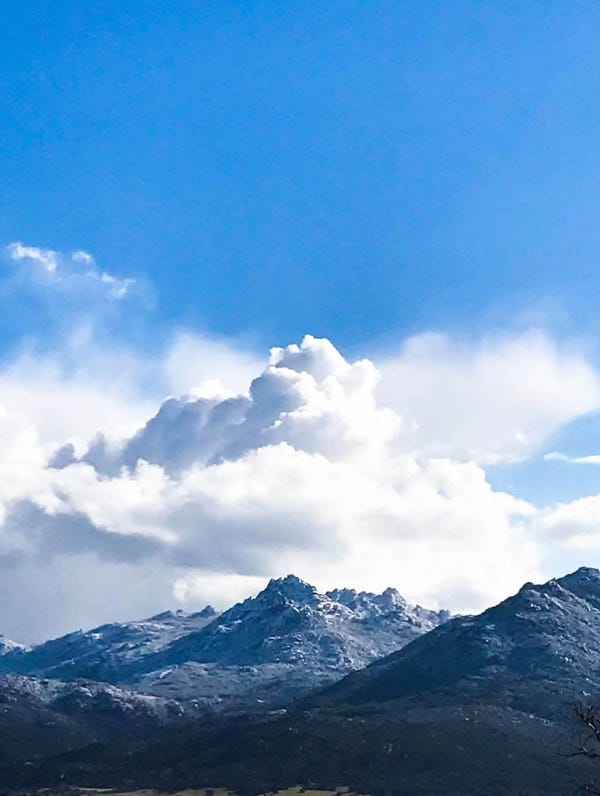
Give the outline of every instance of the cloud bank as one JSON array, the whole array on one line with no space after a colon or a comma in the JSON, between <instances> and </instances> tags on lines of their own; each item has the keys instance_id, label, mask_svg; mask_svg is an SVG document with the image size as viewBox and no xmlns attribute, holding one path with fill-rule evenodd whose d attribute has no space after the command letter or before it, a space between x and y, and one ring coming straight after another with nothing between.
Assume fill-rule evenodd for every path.
<instances>
[{"instance_id":1,"label":"cloud bank","mask_svg":"<svg viewBox=\"0 0 600 796\"><path fill-rule=\"evenodd\" d=\"M213 599L220 583L224 604L269 577L293 571L325 588L343 584L372 589L394 583L412 599L457 610L479 608L511 591L538 572L542 561L537 508L515 497L492 490L480 463L430 455L415 417L405 421L396 410L381 404L378 370L370 360L347 361L329 341L307 336L300 345L273 349L264 369L250 382L246 394L191 395L165 400L155 414L130 435L100 434L87 446L72 446L51 450L25 420L20 427L5 413L2 434L0 555L12 583L37 570L42 580L61 576L70 567L85 568L100 593L127 573L117 592L130 611L129 593L140 594L150 572L163 589L150 592L166 601L169 595L191 604ZM594 379L576 362L571 369L577 378ZM400 355L393 376L409 375ZM549 360L565 370L558 352ZM475 351L472 368L478 369L479 353ZM401 401L402 385L397 382L396 398Z\"/></svg>"},{"instance_id":2,"label":"cloud bank","mask_svg":"<svg viewBox=\"0 0 600 796\"><path fill-rule=\"evenodd\" d=\"M486 476L487 465L543 456L543 443L567 423L600 408L600 375L583 350L535 330L468 343L435 333L406 339L396 350L350 361L329 341L307 335L301 343L273 349L266 359L238 343L182 330L168 334L163 345L150 352L97 337L94 326L68 316L62 343L44 354L34 345L5 355L0 378L0 631L21 641L37 640L82 626L158 612L176 601L190 609L208 602L224 606L259 589L269 577L295 572L323 589L344 585L375 590L394 585L411 600L459 611L478 610L516 590L524 581L548 576L547 562L581 550L587 564L600 549L596 518L600 516L600 495L545 508L493 489ZM67 255L14 243L9 256L49 280L65 279L73 290L82 275L106 302L120 307L125 296L115 294L118 285L82 252Z\"/></svg>"}]
</instances>

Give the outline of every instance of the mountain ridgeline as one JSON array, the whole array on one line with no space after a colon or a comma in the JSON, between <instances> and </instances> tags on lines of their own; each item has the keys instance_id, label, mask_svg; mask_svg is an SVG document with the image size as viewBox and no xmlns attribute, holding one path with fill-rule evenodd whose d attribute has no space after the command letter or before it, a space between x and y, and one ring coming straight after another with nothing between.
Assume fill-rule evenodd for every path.
<instances>
[{"instance_id":1,"label":"mountain ridgeline","mask_svg":"<svg viewBox=\"0 0 600 796\"><path fill-rule=\"evenodd\" d=\"M23 675L68 680L81 678L110 683L129 689L168 698L191 699L213 709L282 703L336 680L346 674L396 650L450 618L448 612L428 610L410 605L392 588L378 594L342 589L324 594L292 575L271 581L263 591L219 615L211 606L197 613L166 612L138 622L107 624L86 632L78 631L29 649L7 646L0 658L0 671Z\"/></svg>"},{"instance_id":2,"label":"mountain ridgeline","mask_svg":"<svg viewBox=\"0 0 600 796\"><path fill-rule=\"evenodd\" d=\"M410 645L341 680L318 697L332 704L358 704L384 702L408 696L436 694L438 702L458 693L469 699L492 699L503 704L530 705L540 710L544 694L562 693L575 698L584 693L600 695L600 571L582 567L576 572L541 585L525 584L517 594L477 616L456 617ZM549 698L549 708L555 707L555 700Z\"/></svg>"},{"instance_id":3,"label":"mountain ridgeline","mask_svg":"<svg viewBox=\"0 0 600 796\"><path fill-rule=\"evenodd\" d=\"M6 643L0 648L0 665L7 674L0 678L0 730L20 741L0 750L0 784L12 787L88 782L98 786L119 787L126 781L138 787L178 788L216 783L255 794L298 783L323 787L342 782L363 793L401 796L499 794L506 796L555 796L597 786L600 776L597 760L580 752L591 739L573 717L571 702L600 700L600 571L583 567L572 574L538 585L527 583L515 595L476 616L456 616L408 605L392 588L378 595L341 589L322 594L294 576L272 581L261 593L218 615L210 608L196 614L166 613L142 622L111 625L69 635L29 650ZM104 684L81 679L104 677Z\"/></svg>"}]
</instances>

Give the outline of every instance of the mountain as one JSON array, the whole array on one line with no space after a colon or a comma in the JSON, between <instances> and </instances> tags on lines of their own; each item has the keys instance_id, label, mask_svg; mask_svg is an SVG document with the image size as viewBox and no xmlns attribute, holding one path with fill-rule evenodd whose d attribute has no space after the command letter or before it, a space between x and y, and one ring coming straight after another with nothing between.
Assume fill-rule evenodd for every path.
<instances>
[{"instance_id":1,"label":"mountain","mask_svg":"<svg viewBox=\"0 0 600 796\"><path fill-rule=\"evenodd\" d=\"M299 578L292 575L270 581L264 590L219 615L210 607L196 614L166 612L140 622L104 625L87 632L76 632L25 651L15 651L0 659L0 670L30 675L66 679L83 678L114 683L142 692L180 700L192 699L218 710L255 706L281 705L395 650L450 618L447 611L432 611L409 605L393 588L378 594L341 589L322 594Z\"/></svg>"},{"instance_id":2,"label":"mountain","mask_svg":"<svg viewBox=\"0 0 600 796\"><path fill-rule=\"evenodd\" d=\"M383 702L409 696L413 697L436 693L438 699L453 698L486 699L538 711L553 708L556 694L573 699L589 694L598 695L600 691L600 573L597 569L582 568L566 576L540 585L527 583L513 596L477 616L455 618L397 652L338 682L322 696L327 701L338 704L359 704Z\"/></svg>"},{"instance_id":3,"label":"mountain","mask_svg":"<svg viewBox=\"0 0 600 796\"><path fill-rule=\"evenodd\" d=\"M0 634L0 658L6 655L13 655L17 653L21 653L26 651L29 649L23 645L6 638Z\"/></svg>"},{"instance_id":4,"label":"mountain","mask_svg":"<svg viewBox=\"0 0 600 796\"><path fill-rule=\"evenodd\" d=\"M166 612L139 622L107 624L86 632L78 631L28 650L13 647L0 660L0 667L18 672L0 676L0 731L15 739L0 756L0 783L19 783L47 777L61 782L72 763L85 781L97 758L120 771L113 757L122 753L128 758L152 741L169 746L175 736L184 739L196 732L214 733L219 725L229 732L228 715L236 726L245 726L255 715L265 722L282 712L269 710L334 680L421 635L449 618L449 614L411 606L392 588L378 594L341 589L323 594L293 575L271 581L258 595L237 604L221 615L209 608L195 614ZM240 715L241 708L250 711L246 717ZM23 769L23 759L31 763Z\"/></svg>"},{"instance_id":5,"label":"mountain","mask_svg":"<svg viewBox=\"0 0 600 796\"><path fill-rule=\"evenodd\" d=\"M144 691L180 698L191 695L213 698L214 703L230 706L237 703L281 704L308 692L399 648L448 619L450 615L445 611L430 611L417 606L410 606L393 588L378 594L344 589L320 594L314 587L295 576L291 575L272 581L256 596L237 604L201 629L180 637L145 662L149 672L136 683Z\"/></svg>"},{"instance_id":6,"label":"mountain","mask_svg":"<svg viewBox=\"0 0 600 796\"><path fill-rule=\"evenodd\" d=\"M9 646L0 660L0 671L34 675L47 678L72 679L81 678L118 683L124 670L131 671L147 657L155 654L183 635L191 633L211 622L218 614L210 605L199 612L189 614L182 611L167 611L141 621L106 624L85 632L80 630L39 645L29 650L18 645Z\"/></svg>"},{"instance_id":7,"label":"mountain","mask_svg":"<svg viewBox=\"0 0 600 796\"><path fill-rule=\"evenodd\" d=\"M340 781L363 792L382 794L556 794L572 793L595 777L595 761L568 754L577 748L577 725L568 706L572 699L600 693L600 572L582 568L568 576L539 585L527 584L515 595L477 616L453 618L390 654L279 714L230 719L226 726L189 728L156 739L126 758L112 757L110 767L101 762L95 770L99 782L115 785L119 778L136 771L138 785L158 783L171 787L191 783L216 782L261 793L296 781L320 786ZM240 604L197 633L178 639L164 651L168 657L196 649L200 638L206 655L241 666L252 653L268 667L299 654L310 668L319 649L318 636L325 624L330 630L321 661L337 661L340 650L335 641L343 637L349 659L358 651L363 627L387 626L385 606L411 612L395 594L363 596L344 591L321 595L295 578L272 582L258 597ZM76 766L69 775L75 782L80 773Z\"/></svg>"},{"instance_id":8,"label":"mountain","mask_svg":"<svg viewBox=\"0 0 600 796\"><path fill-rule=\"evenodd\" d=\"M400 647L449 618L448 612L438 612L410 606L394 589L388 589L381 595L344 589L321 594L312 586L293 575L272 581L256 596L237 604L202 629L183 636L169 645L164 652L165 661L171 665L186 661L218 662L224 665L258 665L268 663L301 664L326 669L351 669L360 668L386 651Z\"/></svg>"},{"instance_id":9,"label":"mountain","mask_svg":"<svg viewBox=\"0 0 600 796\"><path fill-rule=\"evenodd\" d=\"M79 749L95 743L120 744L132 741L141 734L155 732L163 725L173 726L193 718L195 714L193 706L184 707L175 702L127 691L108 684L79 681L66 682L13 675L0 675L0 765L22 763L69 749Z\"/></svg>"},{"instance_id":10,"label":"mountain","mask_svg":"<svg viewBox=\"0 0 600 796\"><path fill-rule=\"evenodd\" d=\"M250 711L245 715L200 716L193 723L157 729L138 739L135 746L107 743L94 750L47 757L25 771L22 766L0 769L0 783L10 785L92 782L97 786L117 787L126 780L138 787L162 786L167 789L218 784L251 793L267 792L296 783L322 788L341 783L374 796L473 796L486 793L507 796L558 796L578 792L598 792L599 760L577 754L586 729L575 721L569 705L573 698L594 700L600 692L600 572L582 568L573 574L539 585L527 584L515 595L477 616L457 617L413 639L401 649L309 697L275 711ZM367 628L392 626L401 612L413 613L396 594L362 595L344 591L322 595L295 578L273 581L260 595L231 609L201 630L175 640L160 653L168 658L205 652L224 673L237 666L241 670L253 649L262 666L276 666L303 654L297 672L310 665L319 650L318 633L325 627L329 630L322 661L339 661L339 639L345 640L348 659L357 662L360 634ZM386 620L389 605L397 605Z\"/></svg>"}]
</instances>

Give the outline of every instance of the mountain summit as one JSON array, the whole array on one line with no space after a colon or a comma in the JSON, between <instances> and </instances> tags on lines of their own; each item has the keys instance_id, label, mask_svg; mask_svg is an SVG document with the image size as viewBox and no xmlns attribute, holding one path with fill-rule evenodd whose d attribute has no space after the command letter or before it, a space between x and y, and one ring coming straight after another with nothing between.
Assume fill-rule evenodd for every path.
<instances>
[{"instance_id":1,"label":"mountain summit","mask_svg":"<svg viewBox=\"0 0 600 796\"><path fill-rule=\"evenodd\" d=\"M572 793L597 775L597 760L569 754L578 742L569 703L575 698L594 698L600 691L600 572L586 568L543 584L527 583L514 595L477 616L456 617L411 606L392 588L378 594L339 588L323 594L294 576L273 580L256 596L240 602L202 627L183 632L166 643L152 643L131 667L121 666L122 683L112 686L0 677L0 697L16 695L9 713L0 712L6 738L20 740L8 757L17 761L13 768L0 768L0 784L14 786L24 774L32 783L47 784L49 771L55 781L77 783L93 774L98 782L135 781L140 788L159 781L175 791L196 778L256 792L271 792L292 781L345 782L360 792L430 794L502 793L511 796ZM105 738L104 702L109 708L108 721L133 729L128 748L121 734L110 739L94 762L78 723L91 710L94 737ZM25 768L21 761L40 748L39 727L47 728L45 759ZM50 755L50 742L70 751L68 759ZM69 737L56 740L55 726L68 730ZM306 697L305 693L325 683L325 689ZM35 723L25 727L23 719L32 714ZM173 621L169 613L153 620ZM221 711L218 719L207 708Z\"/></svg>"},{"instance_id":2,"label":"mountain summit","mask_svg":"<svg viewBox=\"0 0 600 796\"><path fill-rule=\"evenodd\" d=\"M451 693L452 698L489 698L509 704L531 705L537 709L549 693L562 693L566 701L584 693L597 693L600 689L600 571L582 567L569 575L540 584L526 583L516 594L477 616L456 617L395 653L344 679L332 687L325 696L335 703L383 702L407 696L437 694L441 700Z\"/></svg>"},{"instance_id":3,"label":"mountain summit","mask_svg":"<svg viewBox=\"0 0 600 796\"><path fill-rule=\"evenodd\" d=\"M293 574L283 578L271 580L259 594L235 605L204 627L176 639L161 652L147 659L145 673L135 681L140 689L169 698L205 698L212 706L223 707L253 703L281 704L340 678L346 673L363 667L380 657L396 650L447 620L450 615L444 611L432 611L408 604L391 588L380 594L343 589L322 593Z\"/></svg>"},{"instance_id":4,"label":"mountain summit","mask_svg":"<svg viewBox=\"0 0 600 796\"><path fill-rule=\"evenodd\" d=\"M448 612L429 610L410 605L392 588L380 594L343 589L320 594L315 587L292 574L270 581L260 593L237 604L219 616L209 607L195 614L164 612L144 621L104 625L87 632L78 631L26 651L0 657L1 671L64 679L85 678L104 681L168 698L192 699L217 709L254 704L279 704L327 684L398 649L450 618Z\"/></svg>"},{"instance_id":5,"label":"mountain summit","mask_svg":"<svg viewBox=\"0 0 600 796\"><path fill-rule=\"evenodd\" d=\"M275 600L279 599L290 602L309 603L314 599L317 593L315 587L306 582L293 574L290 574L282 578L276 579L271 579L265 588L260 594L264 600L274 599Z\"/></svg>"}]
</instances>

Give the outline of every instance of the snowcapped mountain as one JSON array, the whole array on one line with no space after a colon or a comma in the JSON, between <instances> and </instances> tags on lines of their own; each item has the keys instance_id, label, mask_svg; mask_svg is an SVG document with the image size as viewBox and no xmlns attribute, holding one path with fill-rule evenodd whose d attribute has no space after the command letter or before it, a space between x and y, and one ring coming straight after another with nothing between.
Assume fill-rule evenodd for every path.
<instances>
[{"instance_id":1,"label":"snowcapped mountain","mask_svg":"<svg viewBox=\"0 0 600 796\"><path fill-rule=\"evenodd\" d=\"M432 611L409 605L395 590L389 589L379 595L346 589L320 594L313 586L292 575L272 581L256 596L237 604L200 630L181 636L158 654L147 659L148 673L138 680L138 687L149 692L173 697L200 696L222 705L245 704L250 700L269 704L285 702L368 664L377 658L396 650L450 618L447 611Z\"/></svg>"},{"instance_id":2,"label":"snowcapped mountain","mask_svg":"<svg viewBox=\"0 0 600 796\"><path fill-rule=\"evenodd\" d=\"M130 670L146 657L157 653L179 637L196 631L213 620L218 614L210 605L201 611L189 614L183 611L167 611L141 621L106 624L86 632L77 631L39 645L29 650L18 645L9 646L0 661L1 671L72 680L78 678L110 682L117 682L122 679L122 673L125 669Z\"/></svg>"},{"instance_id":3,"label":"snowcapped mountain","mask_svg":"<svg viewBox=\"0 0 600 796\"><path fill-rule=\"evenodd\" d=\"M320 595L313 586L292 575L272 581L256 596L234 606L204 628L181 637L168 646L163 653L165 662L172 665L190 661L248 666L279 663L307 665L336 671L360 668L388 651L395 650L449 618L448 612L435 612L409 606L398 593L390 589L380 595L341 589Z\"/></svg>"},{"instance_id":4,"label":"snowcapped mountain","mask_svg":"<svg viewBox=\"0 0 600 796\"><path fill-rule=\"evenodd\" d=\"M555 694L561 694L561 710L565 710L563 702L591 694L597 695L600 689L600 571L589 568L582 568L566 576L540 585L527 583L513 596L477 616L455 618L397 652L374 663L363 671L351 674L324 692L325 701L355 704L386 701L416 695L436 694L439 700L449 698L488 699L498 703L525 706L538 711L546 701L554 702Z\"/></svg>"},{"instance_id":5,"label":"snowcapped mountain","mask_svg":"<svg viewBox=\"0 0 600 796\"><path fill-rule=\"evenodd\" d=\"M280 704L339 678L399 648L448 619L450 614L411 606L392 588L378 594L342 589L322 594L299 578L292 575L271 581L263 591L219 615L209 607L196 614L166 612L140 622L108 624L86 632L79 631L22 652L17 650L0 658L0 671L70 680L79 678L108 682L167 698L191 700L219 709L243 707L253 704Z\"/></svg>"},{"instance_id":6,"label":"snowcapped mountain","mask_svg":"<svg viewBox=\"0 0 600 796\"><path fill-rule=\"evenodd\" d=\"M24 772L34 783L97 781L111 785L127 779L142 788L158 782L174 791L197 779L267 793L294 781L347 782L360 792L393 793L400 787L415 794L500 793L512 796L573 793L588 781L597 781L597 760L569 754L579 742L569 702L576 698L595 699L600 691L600 571L585 568L542 585L525 584L517 594L477 616L449 618L444 614L411 607L392 589L377 595L342 589L323 594L293 576L273 581L257 596L241 602L199 629L184 633L140 657L128 688L82 682L66 683L19 678L16 686L2 686L8 678L0 678L0 730L13 751L0 751L14 765L0 768L0 784L14 786ZM75 732L79 729L88 739L109 736L119 717L120 725L94 758ZM195 720L163 727L168 704ZM24 748L42 748L44 758L26 769L21 762ZM406 646L338 679L391 644ZM294 707L293 698L322 683L336 681ZM132 687L176 698L147 703L148 694L131 695ZM27 689L39 689L29 725ZM51 757L57 736L63 749L75 749L68 756ZM5 713L4 703L14 694L12 713ZM287 709L256 711L257 704ZM212 705L221 712L217 716L204 710ZM110 706L104 719L103 699Z\"/></svg>"}]
</instances>

